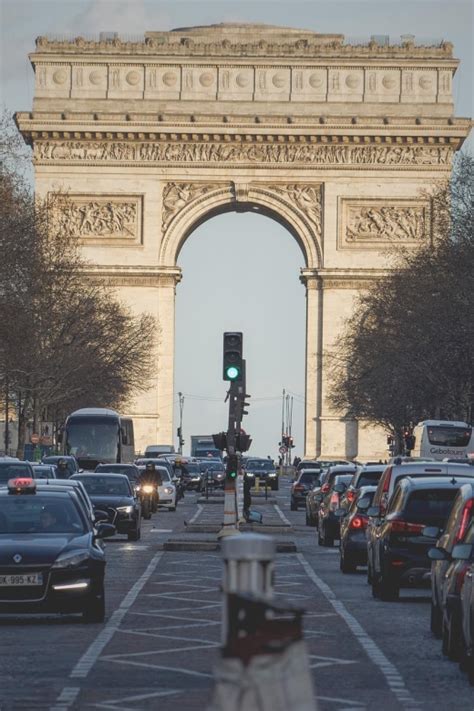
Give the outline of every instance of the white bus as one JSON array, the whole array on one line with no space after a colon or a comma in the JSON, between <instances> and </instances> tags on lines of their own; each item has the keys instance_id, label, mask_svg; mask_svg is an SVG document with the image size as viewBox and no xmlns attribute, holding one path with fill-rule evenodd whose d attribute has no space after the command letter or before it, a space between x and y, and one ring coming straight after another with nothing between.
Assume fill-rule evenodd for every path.
<instances>
[{"instance_id":1,"label":"white bus","mask_svg":"<svg viewBox=\"0 0 474 711\"><path fill-rule=\"evenodd\" d=\"M472 426L465 422L457 421L433 420L426 420L421 422L414 428L415 446L411 452L412 456L429 457L440 461L446 458L456 458L463 459L470 456L474 453L474 439Z\"/></svg>"},{"instance_id":2,"label":"white bus","mask_svg":"<svg viewBox=\"0 0 474 711\"><path fill-rule=\"evenodd\" d=\"M135 456L133 422L131 418L121 416L113 410L104 408L84 408L71 413L66 420L63 436L63 442L64 454L73 455L78 462L80 467L86 470L94 470L97 464L126 463L132 463Z\"/></svg>"}]
</instances>

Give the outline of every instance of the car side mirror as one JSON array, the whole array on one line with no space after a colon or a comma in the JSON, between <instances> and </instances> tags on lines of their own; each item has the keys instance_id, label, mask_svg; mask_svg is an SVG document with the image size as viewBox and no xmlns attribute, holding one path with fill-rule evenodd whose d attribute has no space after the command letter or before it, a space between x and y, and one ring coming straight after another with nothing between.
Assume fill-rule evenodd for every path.
<instances>
[{"instance_id":1,"label":"car side mirror","mask_svg":"<svg viewBox=\"0 0 474 711\"><path fill-rule=\"evenodd\" d=\"M377 518L381 516L382 515L382 511L380 507L376 506L372 506L367 509L367 515L372 518Z\"/></svg>"},{"instance_id":2,"label":"car side mirror","mask_svg":"<svg viewBox=\"0 0 474 711\"><path fill-rule=\"evenodd\" d=\"M472 550L473 548L471 544L458 544L453 547L452 558L456 560L469 560L472 555Z\"/></svg>"},{"instance_id":3,"label":"car side mirror","mask_svg":"<svg viewBox=\"0 0 474 711\"><path fill-rule=\"evenodd\" d=\"M438 538L441 533L441 529L437 527L433 526L425 526L422 531L422 535L429 538Z\"/></svg>"},{"instance_id":4,"label":"car side mirror","mask_svg":"<svg viewBox=\"0 0 474 711\"><path fill-rule=\"evenodd\" d=\"M450 557L448 553L444 549L436 547L435 547L428 549L428 557L432 560L449 560Z\"/></svg>"},{"instance_id":5,"label":"car side mirror","mask_svg":"<svg viewBox=\"0 0 474 711\"><path fill-rule=\"evenodd\" d=\"M343 493L346 491L347 487L344 483L340 482L342 483L338 483L333 487L333 491L334 491L337 493Z\"/></svg>"},{"instance_id":6,"label":"car side mirror","mask_svg":"<svg viewBox=\"0 0 474 711\"><path fill-rule=\"evenodd\" d=\"M108 520L108 516L107 512L104 511L99 509L94 509L95 521L97 523Z\"/></svg>"},{"instance_id":7,"label":"car side mirror","mask_svg":"<svg viewBox=\"0 0 474 711\"><path fill-rule=\"evenodd\" d=\"M347 512L344 508L339 508L334 511L334 515L339 518L346 516Z\"/></svg>"},{"instance_id":8,"label":"car side mirror","mask_svg":"<svg viewBox=\"0 0 474 711\"><path fill-rule=\"evenodd\" d=\"M116 532L116 527L111 524L103 523L99 523L97 527L96 535L94 536L98 539L101 539L113 536Z\"/></svg>"}]
</instances>

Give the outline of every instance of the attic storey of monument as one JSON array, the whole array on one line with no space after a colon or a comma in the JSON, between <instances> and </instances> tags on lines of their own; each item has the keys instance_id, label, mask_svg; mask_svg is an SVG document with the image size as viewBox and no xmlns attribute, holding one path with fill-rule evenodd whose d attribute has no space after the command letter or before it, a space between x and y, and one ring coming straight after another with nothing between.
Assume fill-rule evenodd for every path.
<instances>
[{"instance_id":1,"label":"attic storey of monument","mask_svg":"<svg viewBox=\"0 0 474 711\"><path fill-rule=\"evenodd\" d=\"M37 192L43 195L60 187L68 191L74 207L73 228L79 230L90 274L106 276L137 311L153 311L162 326L158 386L132 406L140 443L172 441L175 286L182 276L176 261L185 238L203 221L221 212L257 209L283 223L296 238L304 254L301 277L307 293L306 374L306 455L385 454L384 438L348 425L328 404L325 354L330 352L360 290L389 268L385 252L393 241L409 246L430 238L431 204L422 197L424 188L450 175L452 157L469 132L471 120L453 116L452 78L458 65L449 42L423 47L411 41L397 45L345 44L343 36L259 25L225 24L148 33L139 41L77 39L69 41L40 38L30 58L35 72L35 94L32 111L17 113L17 124L34 149Z\"/></svg>"}]
</instances>

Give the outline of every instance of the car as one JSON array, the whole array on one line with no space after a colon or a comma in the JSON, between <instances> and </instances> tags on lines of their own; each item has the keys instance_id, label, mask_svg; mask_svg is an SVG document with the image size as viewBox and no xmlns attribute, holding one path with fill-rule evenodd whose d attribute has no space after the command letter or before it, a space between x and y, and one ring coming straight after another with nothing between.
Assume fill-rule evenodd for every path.
<instances>
[{"instance_id":1,"label":"car","mask_svg":"<svg viewBox=\"0 0 474 711\"><path fill-rule=\"evenodd\" d=\"M253 475L254 479L258 478L261 486L270 486L272 490L278 490L279 484L278 475L275 464L271 459L265 458L248 458L246 462L245 468L247 475Z\"/></svg>"},{"instance_id":2,"label":"car","mask_svg":"<svg viewBox=\"0 0 474 711\"><path fill-rule=\"evenodd\" d=\"M6 488L0 488L0 614L11 613L81 613L84 622L103 622L105 614L105 593L104 589L105 557L102 539L114 534L115 529L112 525L101 523L94 526L83 510L74 491L68 487L57 490L48 489L46 485L37 485L34 479L23 477L12 479Z\"/></svg>"},{"instance_id":3,"label":"car","mask_svg":"<svg viewBox=\"0 0 474 711\"><path fill-rule=\"evenodd\" d=\"M464 543L456 545L453 550L452 555L453 560L459 560L465 562L466 566L462 580L460 584L460 595L461 629L462 634L461 643L461 654L460 665L467 673L470 684L474 687L474 525L472 522Z\"/></svg>"},{"instance_id":4,"label":"car","mask_svg":"<svg viewBox=\"0 0 474 711\"><path fill-rule=\"evenodd\" d=\"M207 481L207 486L211 488L224 488L225 482L225 467L221 460L212 459L211 461L202 459L197 463L200 470L202 479L202 488L205 488Z\"/></svg>"},{"instance_id":5,"label":"car","mask_svg":"<svg viewBox=\"0 0 474 711\"><path fill-rule=\"evenodd\" d=\"M173 445L148 445L145 450L144 456L148 458L157 458L162 455L170 454L174 454L175 450Z\"/></svg>"},{"instance_id":6,"label":"car","mask_svg":"<svg viewBox=\"0 0 474 711\"><path fill-rule=\"evenodd\" d=\"M33 466L28 462L15 459L3 459L0 462L0 487L7 486L9 480L18 477L35 478Z\"/></svg>"},{"instance_id":7,"label":"car","mask_svg":"<svg viewBox=\"0 0 474 711\"><path fill-rule=\"evenodd\" d=\"M56 466L49 464L44 464L32 463L34 474L35 479L56 479Z\"/></svg>"},{"instance_id":8,"label":"car","mask_svg":"<svg viewBox=\"0 0 474 711\"><path fill-rule=\"evenodd\" d=\"M175 484L173 482L167 467L157 464L155 459L155 470L160 474L162 481L162 485L158 487L158 495L159 499L158 504L158 508L166 508L170 511L175 511L177 503L176 488ZM139 465L140 474L145 473L145 466Z\"/></svg>"},{"instance_id":9,"label":"car","mask_svg":"<svg viewBox=\"0 0 474 711\"><path fill-rule=\"evenodd\" d=\"M107 512L108 522L114 525L118 534L126 534L129 541L138 541L141 536L141 504L138 500L127 476L121 474L101 473L103 474L85 472L80 474L76 474L70 479L81 481L95 509Z\"/></svg>"},{"instance_id":10,"label":"car","mask_svg":"<svg viewBox=\"0 0 474 711\"><path fill-rule=\"evenodd\" d=\"M357 497L358 491L361 487L368 486L377 485L385 469L385 464L367 464L359 467L356 471L349 485L341 498L341 508L348 510L353 502Z\"/></svg>"},{"instance_id":11,"label":"car","mask_svg":"<svg viewBox=\"0 0 474 711\"><path fill-rule=\"evenodd\" d=\"M404 478L409 476L413 479L437 476L445 476L454 475L458 478L469 479L474 478L474 468L470 465L432 462L407 461L400 464L389 464L385 469L379 481L373 500L372 506L379 511L379 516L370 515L367 530L367 543L368 551L367 574L369 585L372 581L372 572L374 565L374 545L377 538L377 529L385 514L387 506L397 484Z\"/></svg>"},{"instance_id":12,"label":"car","mask_svg":"<svg viewBox=\"0 0 474 711\"><path fill-rule=\"evenodd\" d=\"M351 573L356 571L357 566L365 566L367 563L367 554L366 531L368 519L367 512L372 503L373 498L376 488L375 486L361 486L357 491L356 495L352 501L348 509L342 507L334 513L340 517L340 570L344 573Z\"/></svg>"},{"instance_id":13,"label":"car","mask_svg":"<svg viewBox=\"0 0 474 711\"><path fill-rule=\"evenodd\" d=\"M140 471L137 465L133 464L118 463L116 464L98 464L95 469L95 473L104 473L106 472L123 474L127 476L133 487L136 487L140 475Z\"/></svg>"},{"instance_id":14,"label":"car","mask_svg":"<svg viewBox=\"0 0 474 711\"><path fill-rule=\"evenodd\" d=\"M318 517L318 545L328 547L334 546L334 540L340 538L340 518L336 516L336 512L340 507L340 501L342 495L352 479L353 473L336 473L325 482L321 489L322 497L319 508ZM340 467L333 467L334 471ZM326 484L329 486L326 490Z\"/></svg>"},{"instance_id":15,"label":"car","mask_svg":"<svg viewBox=\"0 0 474 711\"><path fill-rule=\"evenodd\" d=\"M290 508L292 511L296 511L300 505L305 505L306 497L309 492L315 485L315 484L320 482L322 471L318 469L319 470L304 470L300 472L297 478L292 484L290 492Z\"/></svg>"},{"instance_id":16,"label":"car","mask_svg":"<svg viewBox=\"0 0 474 711\"><path fill-rule=\"evenodd\" d=\"M458 490L462 485L462 479L446 476L434 476L414 478L405 477L400 480L387 508L386 514L375 529L375 539L372 552L372 592L374 597L379 597L385 601L398 600L401 585L426 586L430 584L431 562L427 552L436 544L436 538L430 536L428 527L444 528ZM368 510L369 516L380 516L379 507L373 506Z\"/></svg>"},{"instance_id":17,"label":"car","mask_svg":"<svg viewBox=\"0 0 474 711\"><path fill-rule=\"evenodd\" d=\"M450 641L456 637L454 630L459 630L460 620L460 604L459 591L456 587L455 579L457 574L457 570L462 564L452 567L452 560L451 556L454 546L463 542L474 516L474 481L463 483L459 489L444 530L436 528L425 532L432 537L437 537L436 549L428 552L431 561L431 630L435 636L443 638L443 646L449 657L456 654Z\"/></svg>"},{"instance_id":18,"label":"car","mask_svg":"<svg viewBox=\"0 0 474 711\"><path fill-rule=\"evenodd\" d=\"M182 478L185 484L187 490L203 491L204 486L204 482L198 461L192 461L186 460L183 464L183 470Z\"/></svg>"},{"instance_id":19,"label":"car","mask_svg":"<svg viewBox=\"0 0 474 711\"><path fill-rule=\"evenodd\" d=\"M45 479L37 480L37 488L40 489L45 488L45 490L56 490L60 491L67 487L74 491L80 503L83 507L86 514L94 524L100 521L106 521L108 518L108 513L102 510L95 509L81 481L69 479L57 479Z\"/></svg>"},{"instance_id":20,"label":"car","mask_svg":"<svg viewBox=\"0 0 474 711\"><path fill-rule=\"evenodd\" d=\"M80 472L81 470L79 467L78 463L74 456L66 455L50 455L42 457L41 463L46 464L51 464L57 467L59 460L65 460L69 474L69 476ZM57 476L59 476L58 473L57 471Z\"/></svg>"},{"instance_id":21,"label":"car","mask_svg":"<svg viewBox=\"0 0 474 711\"><path fill-rule=\"evenodd\" d=\"M305 501L306 513L306 525L313 527L317 527L318 521L319 506L323 495L321 493L321 478L323 474L322 470L304 470L310 472L312 471L319 474L318 478L315 478L314 486L307 493Z\"/></svg>"}]
</instances>

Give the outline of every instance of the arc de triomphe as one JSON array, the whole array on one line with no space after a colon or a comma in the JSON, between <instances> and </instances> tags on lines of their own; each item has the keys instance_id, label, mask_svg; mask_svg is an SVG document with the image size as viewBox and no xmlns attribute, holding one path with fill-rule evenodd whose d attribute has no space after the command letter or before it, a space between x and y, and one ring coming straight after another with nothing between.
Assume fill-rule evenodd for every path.
<instances>
[{"instance_id":1,"label":"arc de triomphe","mask_svg":"<svg viewBox=\"0 0 474 711\"><path fill-rule=\"evenodd\" d=\"M409 245L430 239L431 208L421 189L450 174L452 156L469 132L470 120L453 117L452 78L458 63L448 42L435 46L417 46L409 35L399 46L381 40L355 46L345 44L343 36L258 25L226 24L146 33L142 41L130 42L104 33L98 41L38 39L31 60L36 75L33 112L17 114L19 128L34 148L37 193L44 195L59 188L70 191L69 225L80 236L92 276L108 279L135 311L155 314L160 332L156 378L146 395L140 396L132 406L139 448L149 443L173 442L173 397L175 288L182 275L176 262L182 245L197 225L224 211L259 211L285 225L301 247L304 263L300 277L307 290L305 454L346 456L385 454L383 437L331 410L326 401L327 377L326 359L358 292L387 268L385 249L393 241Z\"/></svg>"}]
</instances>

